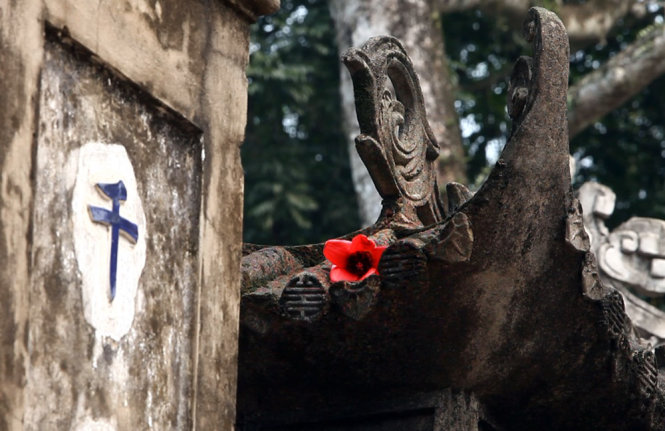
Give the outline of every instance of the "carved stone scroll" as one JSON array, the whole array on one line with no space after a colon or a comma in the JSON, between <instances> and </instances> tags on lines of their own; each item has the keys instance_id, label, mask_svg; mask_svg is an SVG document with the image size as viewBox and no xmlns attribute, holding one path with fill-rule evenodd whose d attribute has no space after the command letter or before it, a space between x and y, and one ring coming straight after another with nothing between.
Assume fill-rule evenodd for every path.
<instances>
[{"instance_id":1,"label":"carved stone scroll","mask_svg":"<svg viewBox=\"0 0 665 431\"><path fill-rule=\"evenodd\" d=\"M437 184L436 161L439 150L427 120L422 93L412 64L400 42L395 38L383 36L372 38L360 48L348 50L343 59L352 76L361 131L356 140L358 150L383 198L383 209L378 222L361 232L382 245L391 245L381 263L382 278L350 283L331 284L329 280L330 266L322 255L322 244L299 247L267 247L246 245L246 254L242 261L243 293L246 302L271 304L275 312L289 319L312 322L319 319L331 309L353 319L358 319L365 315L376 305L381 287L411 284L419 280L424 284L427 261L434 260L450 264L468 261L472 252L473 234L467 215L456 212L472 195L463 184L452 183L447 185L448 211L444 211Z\"/></svg>"},{"instance_id":2,"label":"carved stone scroll","mask_svg":"<svg viewBox=\"0 0 665 431\"><path fill-rule=\"evenodd\" d=\"M400 223L413 226L429 225L442 220L443 212L436 180L436 162L439 152L439 148L426 117L422 92L412 64L401 43L395 38L383 36L369 39L360 49L349 49L342 58L351 74L356 100L356 107L361 133L356 139L356 147L386 205L387 201L397 205L398 213L394 217Z\"/></svg>"},{"instance_id":3,"label":"carved stone scroll","mask_svg":"<svg viewBox=\"0 0 665 431\"><path fill-rule=\"evenodd\" d=\"M638 296L655 297L665 296L665 221L656 219L635 217L622 224L610 233L603 221L613 213L616 196L610 188L599 183L587 182L577 192L584 208L584 222L592 242L591 246L598 259L600 274L603 282L619 290L625 299L626 312L641 335L655 346L665 345L665 313Z\"/></svg>"}]
</instances>

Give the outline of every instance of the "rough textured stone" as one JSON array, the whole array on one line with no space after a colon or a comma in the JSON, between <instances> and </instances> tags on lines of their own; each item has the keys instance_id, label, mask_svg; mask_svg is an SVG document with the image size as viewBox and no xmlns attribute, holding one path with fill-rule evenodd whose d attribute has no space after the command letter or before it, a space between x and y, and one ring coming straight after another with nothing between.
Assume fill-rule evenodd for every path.
<instances>
[{"instance_id":1,"label":"rough textured stone","mask_svg":"<svg viewBox=\"0 0 665 431\"><path fill-rule=\"evenodd\" d=\"M35 192L32 272L30 342L31 359L26 398L30 407L26 411L25 428L43 429L55 424L60 428L79 429L92 416L95 422L126 430L142 423L157 427L190 428L192 420L189 404L192 394L192 345L195 323L201 171L200 132L149 100L149 96L127 83L122 82L84 55L76 55L74 46L63 45L56 35L49 32L41 75ZM76 224L71 221L78 214L87 214L86 204L73 200L74 174L78 167L67 160L77 160L78 149L91 142L122 144L127 151L137 176L138 191L146 214L145 232L147 244L146 260L136 301L136 316L122 316L134 320L127 335L116 341L100 327L87 326L84 316L80 271L76 271L82 257L73 250ZM48 400L47 405L59 406L58 412L45 410L37 400ZM107 272L109 262L102 260L102 271ZM118 272L128 271L120 260ZM119 283L118 290L131 288ZM110 242L105 237L104 245L110 249ZM96 286L106 292L107 284ZM123 291L113 301L122 299ZM160 400L172 400L164 405Z\"/></svg>"},{"instance_id":2,"label":"rough textured stone","mask_svg":"<svg viewBox=\"0 0 665 431\"><path fill-rule=\"evenodd\" d=\"M0 429L68 429L110 426L125 429L163 428L232 429L234 425L241 242L242 174L238 148L243 139L246 111L249 11L254 15L274 10L277 1L240 2L171 0L95 2L72 0L1 1L0 6L0 167L0 257L4 262L0 275ZM134 321L129 334L118 342L99 336L83 317L79 276L72 251L71 190L64 178L67 153L91 140L124 144L134 167L148 225L146 266L139 284Z\"/></svg>"},{"instance_id":3,"label":"rough textured stone","mask_svg":"<svg viewBox=\"0 0 665 431\"><path fill-rule=\"evenodd\" d=\"M661 297L665 295L665 265L665 251L663 238L665 230L665 221L656 219L633 217L610 232L603 221L613 213L616 197L613 191L606 186L591 181L581 186L577 194L584 208L584 222L591 239L591 249L596 254L599 264L599 274L604 283L617 289L623 295L627 313L642 338L654 347L662 347L665 343L665 313L647 302L642 297ZM664 362L659 364L662 369Z\"/></svg>"},{"instance_id":4,"label":"rough textured stone","mask_svg":"<svg viewBox=\"0 0 665 431\"><path fill-rule=\"evenodd\" d=\"M467 393L448 390L414 394L408 397L385 399L378 397L366 403L339 406L315 413L305 411L291 411L265 417L257 416L241 419L240 431L257 429L275 431L390 431L445 431L452 430L489 431L495 429L493 422L475 397Z\"/></svg>"},{"instance_id":5,"label":"rough textured stone","mask_svg":"<svg viewBox=\"0 0 665 431\"><path fill-rule=\"evenodd\" d=\"M444 221L444 208L438 193L436 170L438 147L426 118L423 98L413 66L399 41L391 37L377 37L371 39L359 49L351 49L343 56L356 86L357 106L362 133L356 139L357 147L383 199L383 207L379 221L363 231L380 245L394 244L398 239L407 238L387 250L380 264L384 285L398 284L409 278L415 283L424 283L423 273L426 259L440 260L444 265L468 261L472 249L473 235L466 214L452 213L450 219ZM297 320L314 321L326 316L332 304L345 315L357 320L365 316L377 302L378 284L376 277L370 277L358 283L335 282L331 284L329 280L330 265L322 255L323 245L292 247L272 247L248 246L242 264L245 307L271 307L275 313L290 316ZM464 186L457 184L450 187L453 192L452 207L457 208L470 194ZM260 329L266 325L265 319L250 317L251 325Z\"/></svg>"},{"instance_id":6,"label":"rough textured stone","mask_svg":"<svg viewBox=\"0 0 665 431\"><path fill-rule=\"evenodd\" d=\"M329 2L332 17L335 22L337 43L341 55L351 46L360 46L370 37L382 34L389 34L399 39L408 52L415 70L420 78L423 92L425 96L424 105L428 114L433 135L440 144L439 166L444 168L438 170L440 186L450 181L465 181L464 154L458 120L453 104L455 98L453 85L449 73L441 24L441 15L435 2L428 0L334 0ZM358 199L361 220L364 226L374 223L380 213L381 200L373 185L367 170L354 148L354 140L359 132L357 122L352 79L343 65L340 72L343 118L343 127L349 148L352 178Z\"/></svg>"},{"instance_id":7,"label":"rough textured stone","mask_svg":"<svg viewBox=\"0 0 665 431\"><path fill-rule=\"evenodd\" d=\"M22 418L25 405L23 393L26 382L26 369L28 365L29 279L32 193L31 178L36 111L38 79L42 50L40 21L36 19L42 9L38 2L24 2L20 5L10 5L8 1L2 1L0 9L0 93L0 257L3 263L0 269L0 389L0 430L22 430Z\"/></svg>"},{"instance_id":8,"label":"rough textured stone","mask_svg":"<svg viewBox=\"0 0 665 431\"><path fill-rule=\"evenodd\" d=\"M663 378L656 368L654 351L636 337L619 292L601 282L583 223L580 204L575 200L570 185L566 107L569 50L566 32L556 15L543 9L533 8L524 24L524 32L534 51L533 58L519 58L511 78L508 105L514 123L510 138L487 182L473 197L458 193L465 202L454 202L451 213L433 220L400 212L412 202L384 197L383 217L372 229L394 230L379 266L380 279L372 281L374 297L362 314L348 312L337 303L315 320L294 320L280 314L268 292L258 302L255 287L243 291L241 323L238 406L243 418L272 418L285 411L304 411L314 418L318 411L368 402L380 395L383 399L454 387L469 392L496 421L479 421L460 429L601 429L608 430L665 429ZM384 118L400 119L400 110L388 97L376 99L374 89L386 79L371 68L352 68L360 126L376 124L400 136L405 128L396 128ZM390 190L390 162L386 168L380 156L364 160L382 175L373 177L379 191ZM396 88L397 100L405 105L406 118L412 98ZM469 414L473 407L468 405L447 417L451 420ZM388 151L387 131L373 147ZM403 215L412 222L412 230L400 228ZM360 60L372 64L378 47ZM407 131L404 145L429 145L428 141L410 142ZM369 283L365 281L349 286L359 290ZM436 224L419 227L418 221ZM381 116L392 108L394 116ZM341 299L353 301L352 294Z\"/></svg>"}]
</instances>

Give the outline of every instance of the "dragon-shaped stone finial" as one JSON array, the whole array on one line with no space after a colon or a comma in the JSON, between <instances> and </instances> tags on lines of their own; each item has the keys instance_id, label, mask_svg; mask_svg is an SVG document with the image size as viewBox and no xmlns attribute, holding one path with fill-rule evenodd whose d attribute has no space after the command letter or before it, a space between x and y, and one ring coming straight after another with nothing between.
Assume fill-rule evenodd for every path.
<instances>
[{"instance_id":1,"label":"dragon-shaped stone finial","mask_svg":"<svg viewBox=\"0 0 665 431\"><path fill-rule=\"evenodd\" d=\"M387 36L373 37L360 48L348 50L342 59L350 71L354 85L357 113L361 133L356 139L356 147L383 199L382 215L374 225L344 237L346 238L362 232L381 245L390 246L380 264L381 278L374 276L358 282L329 282L330 264L322 257L323 244L292 247L265 247L246 245L243 260L243 306L257 311L256 318L244 321L255 330L268 326L259 322L260 309L271 309L287 319L311 322L320 319L333 308L353 320L361 319L375 307L381 288L422 281L428 259L455 265L469 259L473 242L473 235L466 215L457 211L472 195L464 185L454 183L448 184L448 215L444 210L437 185L436 164L439 148L427 121L422 92L411 61L398 39Z\"/></svg>"},{"instance_id":2,"label":"dragon-shaped stone finial","mask_svg":"<svg viewBox=\"0 0 665 431\"><path fill-rule=\"evenodd\" d=\"M402 45L397 39L387 36L370 38L362 47L349 49L343 56L343 61L349 70L353 81L357 114L361 133L356 139L357 151L368 169L377 189L384 200L384 215L396 209L396 214L391 214L394 222L407 226L424 226L442 221L444 214L436 179L436 162L439 152L439 147L427 121L422 92L413 66Z\"/></svg>"}]
</instances>

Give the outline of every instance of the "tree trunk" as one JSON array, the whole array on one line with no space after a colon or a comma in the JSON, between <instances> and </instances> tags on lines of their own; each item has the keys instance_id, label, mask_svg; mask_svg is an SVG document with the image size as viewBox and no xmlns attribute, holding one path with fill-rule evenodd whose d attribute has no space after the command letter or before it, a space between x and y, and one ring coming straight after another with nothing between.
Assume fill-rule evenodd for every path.
<instances>
[{"instance_id":1,"label":"tree trunk","mask_svg":"<svg viewBox=\"0 0 665 431\"><path fill-rule=\"evenodd\" d=\"M386 34L400 38L410 55L419 78L431 127L441 148L440 156L439 185L442 186L451 181L465 182L464 156L457 116L453 107L454 97L453 86L450 80L439 16L428 0L417 0L406 2L395 0L331 0L330 5L337 32L337 43L341 53L350 47L362 45L369 37ZM345 131L349 139L353 180L358 198L361 218L364 225L369 225L377 219L381 205L379 196L374 187L367 171L357 154L352 141L359 133L355 111L352 82L346 68L341 67L341 89Z\"/></svg>"}]
</instances>

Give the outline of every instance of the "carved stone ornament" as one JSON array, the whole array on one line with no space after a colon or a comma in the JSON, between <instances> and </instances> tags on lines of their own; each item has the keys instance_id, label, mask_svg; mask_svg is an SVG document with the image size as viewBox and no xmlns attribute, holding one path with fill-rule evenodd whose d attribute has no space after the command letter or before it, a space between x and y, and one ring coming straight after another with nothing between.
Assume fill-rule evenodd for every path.
<instances>
[{"instance_id":1,"label":"carved stone ornament","mask_svg":"<svg viewBox=\"0 0 665 431\"><path fill-rule=\"evenodd\" d=\"M665 313L644 300L639 296L655 298L665 296L665 221L657 219L634 217L609 232L603 221L613 213L616 197L614 193L608 186L588 181L579 188L578 194L584 210L584 221L590 236L592 249L597 256L601 278L605 284L613 286L625 297L626 312L638 330L641 336L656 346L665 345Z\"/></svg>"},{"instance_id":2,"label":"carved stone ornament","mask_svg":"<svg viewBox=\"0 0 665 431\"><path fill-rule=\"evenodd\" d=\"M436 260L448 265L469 260L473 242L473 234L466 214L455 211L472 195L465 186L455 183L448 184L449 212L444 211L436 179L436 163L439 149L426 117L422 93L412 64L400 42L392 37L384 36L371 39L360 48L348 50L342 58L352 75L361 134L356 138L356 147L383 199L383 208L379 219L372 227L344 236L349 238L361 232L382 245L389 245L379 269L380 277L372 276L361 282L338 282L331 285L329 278L330 266L322 254L323 244L289 247L265 247L246 244L242 262L243 284L242 292L245 302L271 303L275 310L288 319L315 321L330 311L331 303L336 305L335 310L353 319L360 319L375 305L381 289L388 286L413 285L416 279L425 282L423 275L429 260Z\"/></svg>"},{"instance_id":3,"label":"carved stone ornament","mask_svg":"<svg viewBox=\"0 0 665 431\"><path fill-rule=\"evenodd\" d=\"M388 246L379 262L378 273L358 282L329 282L330 264L322 257L323 244L289 247L244 245L238 386L238 416L241 429L339 429L323 427L291 426L299 413L307 424L317 420L319 413L388 399L450 388L471 392L487 413L482 429L665 430L665 393L653 346L638 336L625 311L623 296L600 276L584 224L582 206L571 190L567 125L568 35L557 15L541 8L532 8L523 29L533 49L533 58L519 58L509 84L508 110L514 126L502 154L483 186L473 195L461 184L447 184L448 207L442 205L434 172L438 148L427 121L418 79L400 42L391 37L372 38L360 48L347 51L343 58L352 75L361 134L356 139L357 148L384 200L381 215L373 226L345 237L363 233L380 245ZM608 261L601 260L601 268L619 268L616 280L628 279L631 269L648 267L649 275L640 286L648 293L659 293L663 274L660 225L637 220L608 236ZM596 208L606 214L611 206L600 199Z\"/></svg>"}]
</instances>

